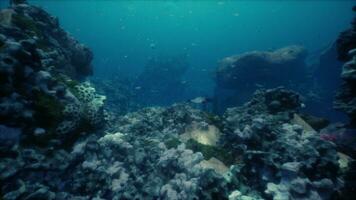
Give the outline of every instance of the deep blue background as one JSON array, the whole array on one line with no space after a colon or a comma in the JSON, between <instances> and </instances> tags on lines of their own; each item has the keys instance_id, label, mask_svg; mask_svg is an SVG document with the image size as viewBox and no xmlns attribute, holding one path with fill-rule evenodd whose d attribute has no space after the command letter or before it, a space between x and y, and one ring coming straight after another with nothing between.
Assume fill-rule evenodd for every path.
<instances>
[{"instance_id":1,"label":"deep blue background","mask_svg":"<svg viewBox=\"0 0 356 200\"><path fill-rule=\"evenodd\" d=\"M188 54L192 69L188 72L186 79L191 86L200 90L202 94L208 94L212 92L213 83L211 77L219 59L228 56L252 50L265 50L277 48L292 44L303 44L311 53L327 46L337 37L338 33L348 27L352 17L351 7L355 3L351 1L219 1L140 1L70 0L51 0L28 0L33 4L42 6L52 14L59 17L61 25L79 40L92 48L95 56L94 63L96 76L105 76L116 72L122 75L133 75L140 71L150 57Z\"/></svg>"},{"instance_id":2,"label":"deep blue background","mask_svg":"<svg viewBox=\"0 0 356 200\"><path fill-rule=\"evenodd\" d=\"M214 86L212 77L219 60L227 56L253 50L270 50L293 44L304 45L312 55L319 52L333 42L341 31L345 30L349 25L353 16L351 9L355 1L334 0L308 1L185 1L125 1L87 0L29 0L30 3L41 6L51 14L58 17L62 26L81 42L89 46L94 52L94 57L95 76L104 79L114 75L127 76L134 76L141 72L147 61L153 57L188 55L190 68L185 78L188 86L196 92L191 92L192 97L200 95L212 95ZM0 0L0 7L6 7L8 0Z\"/></svg>"}]
</instances>

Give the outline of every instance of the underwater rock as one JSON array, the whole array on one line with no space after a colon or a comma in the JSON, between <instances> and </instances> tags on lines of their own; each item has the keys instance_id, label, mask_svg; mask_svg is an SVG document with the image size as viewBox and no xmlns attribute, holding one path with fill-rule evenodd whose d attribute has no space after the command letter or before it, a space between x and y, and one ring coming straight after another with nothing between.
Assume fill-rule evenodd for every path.
<instances>
[{"instance_id":1,"label":"underwater rock","mask_svg":"<svg viewBox=\"0 0 356 200\"><path fill-rule=\"evenodd\" d=\"M20 62L32 62L35 60L42 63L42 68L48 70L51 68L62 72L73 78L80 79L92 74L91 60L93 56L91 52L88 48L81 44L73 38L59 26L58 19L50 15L40 8L26 4L15 3L12 7L6 10L2 10L0 14L0 22L7 20L7 23L1 23L0 32L6 37L6 41L16 41L14 42L3 45L2 50L11 49L14 53L14 45L18 42L22 43L18 45L16 54Z\"/></svg>"},{"instance_id":2,"label":"underwater rock","mask_svg":"<svg viewBox=\"0 0 356 200\"><path fill-rule=\"evenodd\" d=\"M222 59L216 71L215 80L217 86L215 92L216 110L220 111L227 107L237 106L250 98L255 90L261 88L272 88L280 86L293 86L293 83L297 83L300 82L306 78L306 72L305 60L307 53L304 47L298 46L289 46L273 51L255 51L249 52L239 55L232 56ZM278 102L272 102L277 106Z\"/></svg>"},{"instance_id":3,"label":"underwater rock","mask_svg":"<svg viewBox=\"0 0 356 200\"><path fill-rule=\"evenodd\" d=\"M353 54L350 54L351 58L351 60L347 62L343 65L341 76L344 82L343 83L340 90L337 95L336 98L335 103L335 107L336 109L344 111L350 118L350 123L353 127L354 126L356 122L356 95L355 97L356 91L356 54L352 55Z\"/></svg>"},{"instance_id":4,"label":"underwater rock","mask_svg":"<svg viewBox=\"0 0 356 200\"><path fill-rule=\"evenodd\" d=\"M339 60L345 62L342 68L341 77L343 81L340 89L337 94L334 106L335 108L344 112L349 116L350 120L350 126L356 126L356 50L355 52L356 46L356 18L354 18L351 24L351 28L345 31L340 34L337 40L337 48L339 56Z\"/></svg>"},{"instance_id":5,"label":"underwater rock","mask_svg":"<svg viewBox=\"0 0 356 200\"><path fill-rule=\"evenodd\" d=\"M350 50L355 49L356 39L356 18L354 18L351 24L351 27L348 29L340 33L340 34L336 42L337 51L338 53L338 59L343 62L348 61L349 57L350 58L348 54Z\"/></svg>"},{"instance_id":6,"label":"underwater rock","mask_svg":"<svg viewBox=\"0 0 356 200\"><path fill-rule=\"evenodd\" d=\"M271 52L269 51L255 51L225 58L221 61L216 73L216 82L218 87L234 89L246 89L251 87L255 88L255 85L245 85L248 83L259 84L265 87L270 88L280 85L286 84L293 79L299 79L305 74L305 67L304 60L307 54L305 49L300 46L288 46ZM286 78L285 74L292 74L296 76Z\"/></svg>"},{"instance_id":7,"label":"underwater rock","mask_svg":"<svg viewBox=\"0 0 356 200\"><path fill-rule=\"evenodd\" d=\"M92 52L73 38L59 26L58 19L50 15L40 8L28 4L23 1L13 1L11 8L0 10L0 95L0 120L1 124L22 128L26 134L22 134L21 139L33 144L50 145L56 143L63 144L76 138L74 132L84 132L100 126L104 120L103 112L103 102L105 98L90 90L89 94L93 96L90 100L83 99L82 88L86 83L80 84L81 80L91 74L91 68ZM75 109L71 112L67 111L70 106Z\"/></svg>"}]
</instances>

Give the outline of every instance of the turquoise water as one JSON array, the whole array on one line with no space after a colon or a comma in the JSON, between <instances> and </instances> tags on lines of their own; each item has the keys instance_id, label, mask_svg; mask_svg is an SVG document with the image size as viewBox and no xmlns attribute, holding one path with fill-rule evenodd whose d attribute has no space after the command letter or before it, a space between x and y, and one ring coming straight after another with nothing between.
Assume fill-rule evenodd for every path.
<instances>
[{"instance_id":1,"label":"turquoise water","mask_svg":"<svg viewBox=\"0 0 356 200\"><path fill-rule=\"evenodd\" d=\"M58 1L34 0L30 3L43 7L52 14L60 19L61 25L75 37L90 47L95 54L94 63L96 76L109 76L114 73L122 75L135 75L143 68L148 59L153 57L187 55L191 66L185 78L189 84L203 94L211 93L213 85L211 77L214 70L217 66L217 61L227 56L233 55L252 50L263 50L274 49L293 44L302 44L312 53L328 46L337 38L338 33L348 27L352 16L352 9L353 1L162 1L96 1L92 0L84 1Z\"/></svg>"}]
</instances>

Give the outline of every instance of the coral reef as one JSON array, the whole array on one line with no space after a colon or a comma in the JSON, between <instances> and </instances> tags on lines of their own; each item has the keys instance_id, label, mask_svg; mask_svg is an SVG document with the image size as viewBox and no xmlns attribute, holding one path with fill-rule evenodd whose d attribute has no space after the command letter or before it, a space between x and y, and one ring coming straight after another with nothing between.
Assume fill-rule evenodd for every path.
<instances>
[{"instance_id":1,"label":"coral reef","mask_svg":"<svg viewBox=\"0 0 356 200\"><path fill-rule=\"evenodd\" d=\"M355 163L344 154L356 150L347 136L354 134L331 125L317 134L314 128L320 129L326 125L322 120L301 115L299 111L303 104L299 94L281 87L257 90L249 101L240 107L229 108L221 117L190 107L189 103L174 104L168 107L151 107L139 109L135 112L115 111L110 113L128 113L110 118L104 108L105 96L99 95L93 85L83 79L91 74L92 53L89 49L72 38L59 27L58 20L39 8L29 5L23 0L13 0L11 7L0 11L0 185L0 199L8 200L23 199L77 200L126 199L228 199L234 200L259 199L334 199L342 197L339 192L351 194ZM272 52L255 52L225 59L218 78L221 87L253 80L250 75L244 80L234 80L233 74L240 76L250 72L251 67L262 75L264 66L271 70L267 77L255 76L269 87L269 80L282 72L303 72L305 49L294 46ZM159 96L167 95L169 89L180 96L181 78L187 67L185 60L178 58L164 62L152 61L134 86L138 90L151 92L158 86ZM354 59L344 66L342 76L345 81L354 79L355 51L350 51ZM114 94L121 104L129 103L130 98ZM101 90L110 94L110 88L102 84ZM104 126L107 118L111 119L110 126ZM339 131L336 137L327 133ZM154 103L147 97L147 104ZM249 66L250 62L257 64ZM113 105L116 100L110 100Z\"/></svg>"},{"instance_id":2,"label":"coral reef","mask_svg":"<svg viewBox=\"0 0 356 200\"><path fill-rule=\"evenodd\" d=\"M337 43L337 47L339 55L339 60L346 62L342 67L341 76L343 83L337 95L335 102L335 108L340 110L346 113L350 118L350 126L356 126L356 95L355 97L356 91L356 19L355 17L352 23L352 27L348 30L340 34Z\"/></svg>"},{"instance_id":3,"label":"coral reef","mask_svg":"<svg viewBox=\"0 0 356 200\"><path fill-rule=\"evenodd\" d=\"M356 39L356 18L354 18L349 29L342 32L340 34L336 42L336 46L338 54L338 58L340 61L344 61L344 62L349 60L349 56L348 54L350 50L355 49ZM354 8L353 10L355 12L356 12Z\"/></svg>"},{"instance_id":4,"label":"coral reef","mask_svg":"<svg viewBox=\"0 0 356 200\"><path fill-rule=\"evenodd\" d=\"M103 120L103 96L95 95L95 89L85 83L80 83L82 79L91 74L91 66L92 54L89 49L74 39L60 27L57 19L40 8L29 5L24 1L14 1L11 7L0 11L0 91L0 123L7 126L13 126L23 129L21 140L32 143L35 141L42 145L63 144L77 132L88 131L90 127L97 127Z\"/></svg>"},{"instance_id":5,"label":"coral reef","mask_svg":"<svg viewBox=\"0 0 356 200\"><path fill-rule=\"evenodd\" d=\"M298 95L282 88L258 91L251 100L242 107L229 109L221 119L192 108L185 104L177 104L167 108L154 107L142 109L117 118L116 124L104 133L98 132L81 136L71 148L54 151L35 148L31 149L15 145L6 156L0 160L3 199L28 198L32 197L50 199L221 199L232 199L297 198L330 198L340 187L337 181L339 168L335 145L328 141L322 139L314 132L305 131L303 127L292 122L293 117L301 103ZM14 134L15 139L17 130L13 130Z\"/></svg>"},{"instance_id":6,"label":"coral reef","mask_svg":"<svg viewBox=\"0 0 356 200\"><path fill-rule=\"evenodd\" d=\"M351 58L351 60L347 62L343 65L341 76L341 77L344 81L342 87L337 95L335 103L335 108L344 111L350 118L351 122L350 122L352 126L355 126L356 122L356 95L355 97L356 91L356 78L355 74L356 70L356 46L354 50L350 50L349 55Z\"/></svg>"}]
</instances>

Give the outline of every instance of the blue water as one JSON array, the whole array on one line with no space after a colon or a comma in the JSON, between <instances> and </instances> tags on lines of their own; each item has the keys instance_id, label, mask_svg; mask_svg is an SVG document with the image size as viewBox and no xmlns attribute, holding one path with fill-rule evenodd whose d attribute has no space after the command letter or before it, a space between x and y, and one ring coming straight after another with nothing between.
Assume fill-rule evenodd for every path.
<instances>
[{"instance_id":1,"label":"blue water","mask_svg":"<svg viewBox=\"0 0 356 200\"><path fill-rule=\"evenodd\" d=\"M308 1L178 1L140 1L78 0L28 0L32 4L40 6L53 15L59 18L61 26L77 39L91 48L94 53L94 76L105 79L115 76L128 77L137 76L142 70L149 59L173 56L187 56L190 67L184 78L192 98L199 95L212 96L214 89L213 75L219 60L225 57L253 50L270 50L294 44L299 44L305 46L311 55L317 55L337 38L339 32L345 30L349 25L353 15L351 9L355 1L334 0ZM1 0L1 7L7 6L7 0Z\"/></svg>"},{"instance_id":2,"label":"blue water","mask_svg":"<svg viewBox=\"0 0 356 200\"><path fill-rule=\"evenodd\" d=\"M153 57L183 55L187 55L191 66L185 78L188 84L202 94L211 94L214 86L211 78L218 61L224 57L252 50L264 50L273 49L293 44L302 44L312 53L326 47L336 39L339 32L347 28L352 18L351 8L355 1L221 1L105 1L99 0L77 1L64 1L30 0L31 3L43 7L50 13L58 17L62 26L74 36L93 50L95 56L94 60L95 76L104 78L113 74L134 76L141 71L148 59Z\"/></svg>"}]
</instances>

